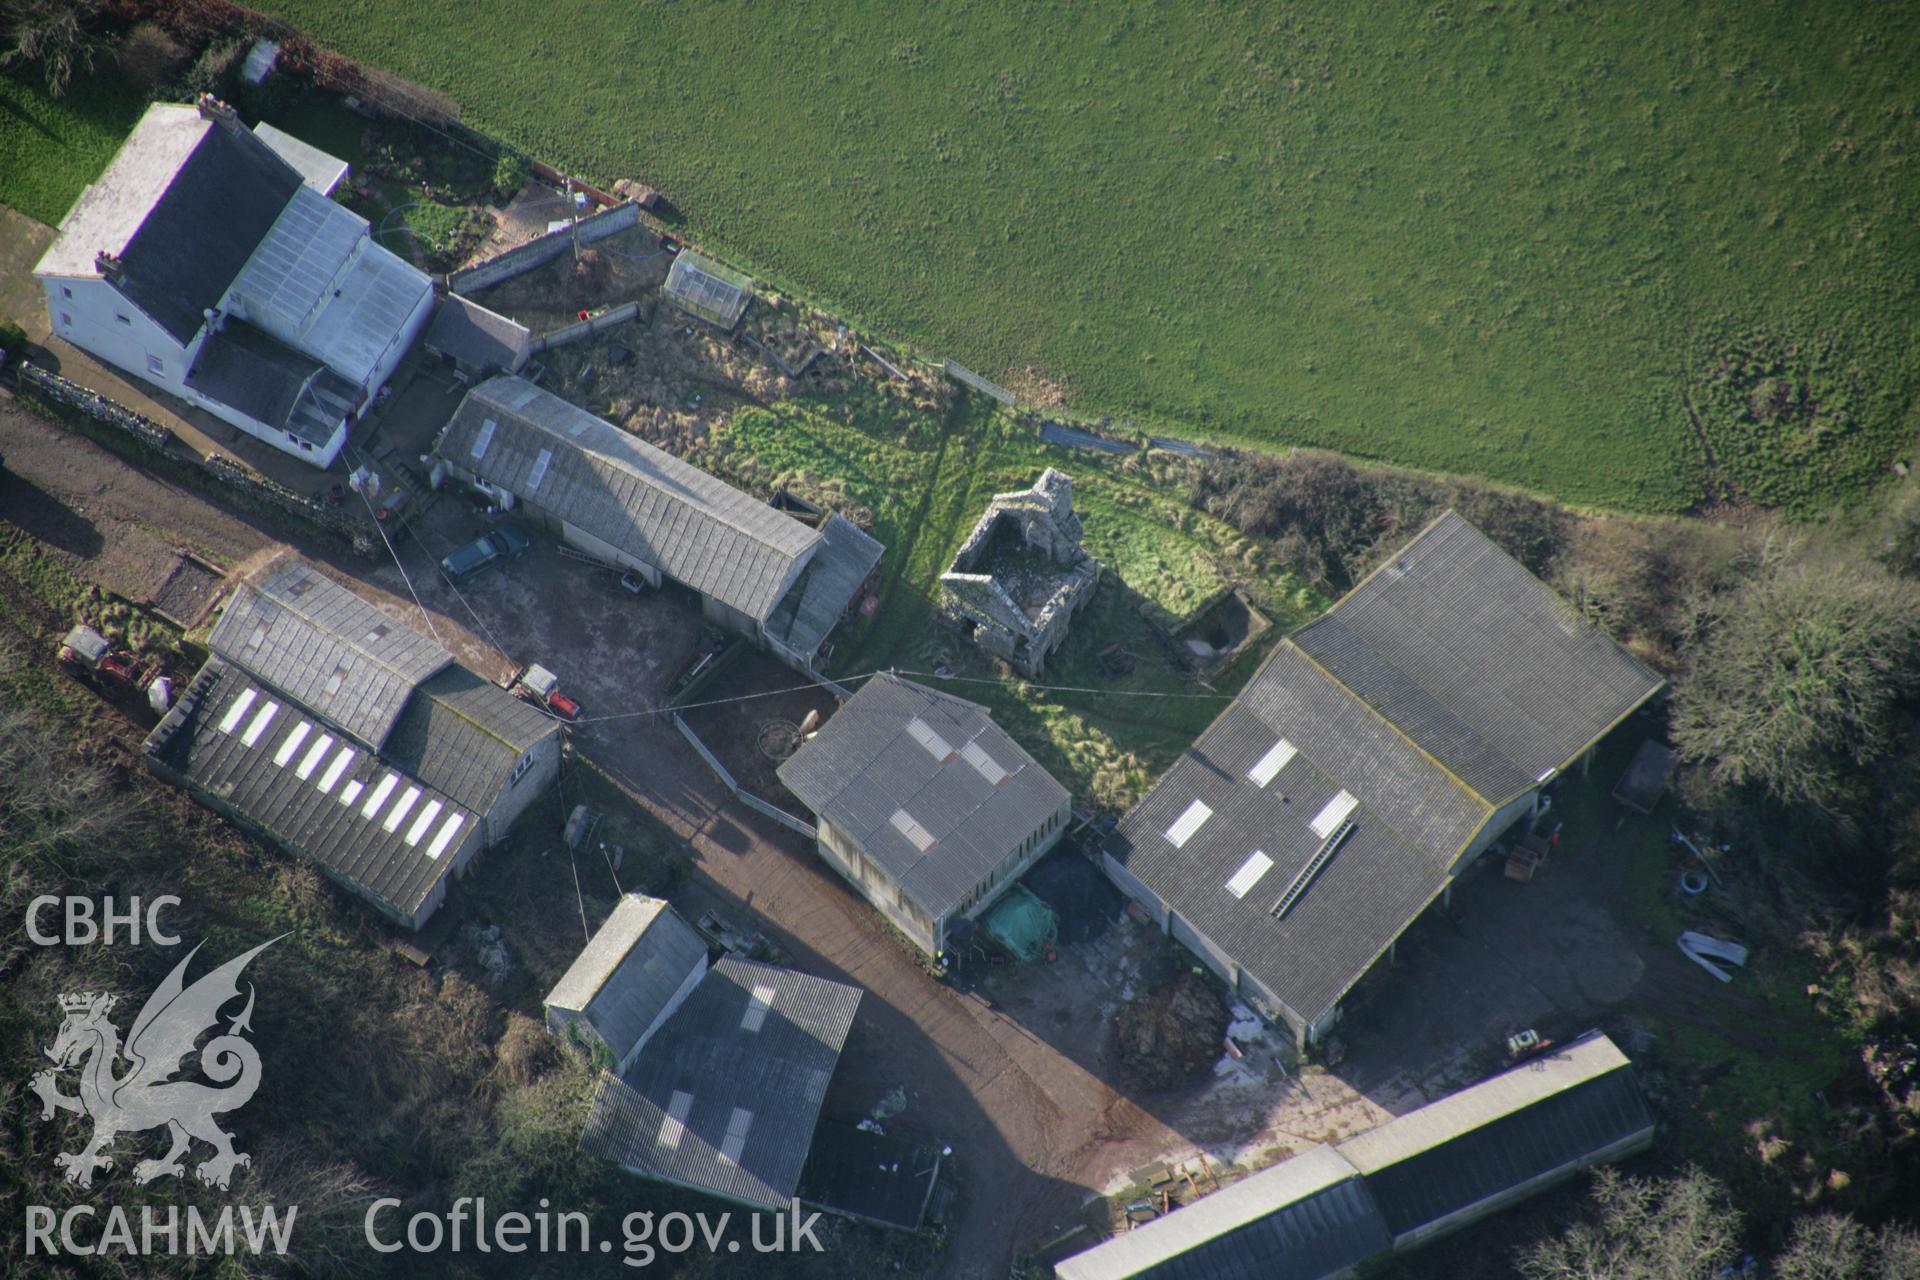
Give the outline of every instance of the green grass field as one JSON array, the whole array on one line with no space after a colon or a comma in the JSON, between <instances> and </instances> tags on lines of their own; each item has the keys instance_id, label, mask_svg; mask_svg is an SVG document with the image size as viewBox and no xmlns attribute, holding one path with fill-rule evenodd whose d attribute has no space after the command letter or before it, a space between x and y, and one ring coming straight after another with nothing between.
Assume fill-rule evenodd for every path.
<instances>
[{"instance_id":1,"label":"green grass field","mask_svg":"<svg viewBox=\"0 0 1920 1280\"><path fill-rule=\"evenodd\" d=\"M934 6L710 3L572 6L564 23L539 6L436 0L387 7L358 0L265 0L328 45L456 95L471 124L598 177L640 176L684 208L695 234L853 317L1018 386L1030 376L1064 385L1077 407L1264 445L1312 444L1424 468L1479 474L1585 503L1670 512L1723 493L1804 510L1865 491L1919 430L1920 181L1912 150L1920 83L1920 29L1902 9L1777 0L1396 6L1103 3L1060 10L981 0Z\"/></svg>"},{"instance_id":2,"label":"green grass field","mask_svg":"<svg viewBox=\"0 0 1920 1280\"><path fill-rule=\"evenodd\" d=\"M0 201L44 223L57 224L84 187L99 175L140 116L145 104L138 96L107 76L80 77L61 99L49 96L36 68L0 73Z\"/></svg>"},{"instance_id":3,"label":"green grass field","mask_svg":"<svg viewBox=\"0 0 1920 1280\"><path fill-rule=\"evenodd\" d=\"M735 415L703 461L762 490L785 484L803 493L838 494L873 511L873 532L887 547L875 616L848 620L838 633L830 671L843 677L893 667L989 707L995 719L1081 797L1117 807L1136 796L1218 714L1248 675L1262 645L1203 686L1174 669L1150 618L1167 628L1228 585L1243 586L1280 626L1290 629L1323 603L1234 530L1156 492L1150 481L1122 463L1044 445L981 397L961 398L943 419L930 419L902 401L862 386L844 397L800 399ZM1000 677L986 659L936 618L940 574L995 493L1028 488L1048 464L1072 475L1088 548L1110 571L1044 672L1047 689ZM1111 680L1100 670L1099 651L1117 641L1136 655L1134 672ZM932 677L936 668L952 672L951 681Z\"/></svg>"}]
</instances>

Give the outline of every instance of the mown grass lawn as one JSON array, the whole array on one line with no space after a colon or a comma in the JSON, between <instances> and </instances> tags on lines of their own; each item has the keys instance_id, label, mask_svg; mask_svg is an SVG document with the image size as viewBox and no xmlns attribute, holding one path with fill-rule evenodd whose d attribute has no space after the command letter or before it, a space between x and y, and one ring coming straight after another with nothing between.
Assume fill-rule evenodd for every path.
<instances>
[{"instance_id":1,"label":"mown grass lawn","mask_svg":"<svg viewBox=\"0 0 1920 1280\"><path fill-rule=\"evenodd\" d=\"M116 80L104 75L78 77L64 96L56 99L49 95L37 67L0 72L0 202L42 222L56 225L88 183L92 182L106 166L144 110L144 100Z\"/></svg>"},{"instance_id":2,"label":"mown grass lawn","mask_svg":"<svg viewBox=\"0 0 1920 1280\"><path fill-rule=\"evenodd\" d=\"M1264 445L1314 444L1419 467L1485 475L1584 503L1671 512L1724 493L1805 510L1863 493L1913 441L1920 376L1920 185L1912 139L1920 93L1920 29L1900 7L1739 0L1395 5L1111 2L1037 7L982 0L927 6L864 1L570 6L563 22L542 6L433 1L265 0L328 45L456 95L470 123L593 176L641 176L685 210L695 234L850 315L1018 386L1030 374L1065 385L1080 407Z\"/></svg>"},{"instance_id":3,"label":"mown grass lawn","mask_svg":"<svg viewBox=\"0 0 1920 1280\"><path fill-rule=\"evenodd\" d=\"M851 619L838 630L829 672L845 677L891 668L988 706L998 722L1081 797L1118 807L1138 794L1222 709L1251 672L1257 651L1203 685L1178 672L1152 622L1168 627L1228 585L1242 586L1283 629L1306 619L1323 603L1254 544L1154 487L1139 470L1112 459L1047 446L982 397L961 397L943 419L929 418L896 397L860 386L843 397L799 399L734 415L701 460L762 490L785 484L802 493L841 495L873 512L873 532L887 547L874 616ZM974 648L936 620L940 574L995 493L1028 488L1049 464L1072 476L1087 547L1109 571L1038 684L1005 678ZM1116 641L1134 654L1134 671L1114 679L1101 672L1100 651Z\"/></svg>"}]
</instances>

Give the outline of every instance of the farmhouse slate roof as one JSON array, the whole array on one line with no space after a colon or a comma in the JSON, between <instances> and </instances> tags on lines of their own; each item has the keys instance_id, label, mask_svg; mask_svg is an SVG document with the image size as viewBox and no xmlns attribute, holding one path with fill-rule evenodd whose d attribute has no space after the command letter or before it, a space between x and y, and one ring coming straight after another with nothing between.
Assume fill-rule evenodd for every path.
<instances>
[{"instance_id":1,"label":"farmhouse slate roof","mask_svg":"<svg viewBox=\"0 0 1920 1280\"><path fill-rule=\"evenodd\" d=\"M707 942L662 899L626 893L543 1002L549 1007L582 1013L616 1055L624 1056L651 1026L687 978L707 958Z\"/></svg>"},{"instance_id":2,"label":"farmhouse slate roof","mask_svg":"<svg viewBox=\"0 0 1920 1280\"><path fill-rule=\"evenodd\" d=\"M102 252L117 256L121 265L120 292L184 345L202 327L205 312L219 302L302 182L298 173L263 142L234 122L206 119L197 107L158 104L151 106L100 179L85 191L62 223L62 233L35 270L45 274L99 276L94 259Z\"/></svg>"},{"instance_id":3,"label":"farmhouse slate roof","mask_svg":"<svg viewBox=\"0 0 1920 1280\"><path fill-rule=\"evenodd\" d=\"M937 919L960 904L1020 843L1069 802L1069 793L991 719L984 707L889 674L873 677L777 770L782 783L813 812L851 839L898 884L900 891ZM924 845L910 833L917 827ZM903 812L913 824L903 828Z\"/></svg>"},{"instance_id":4,"label":"farmhouse slate roof","mask_svg":"<svg viewBox=\"0 0 1920 1280\"><path fill-rule=\"evenodd\" d=\"M280 428L317 447L327 444L358 400L358 389L318 360L289 347L245 321L229 319L203 341L185 378L186 385L271 427Z\"/></svg>"},{"instance_id":5,"label":"farmhouse slate roof","mask_svg":"<svg viewBox=\"0 0 1920 1280\"><path fill-rule=\"evenodd\" d=\"M239 666L217 656L208 661L145 743L146 753L210 797L234 809L284 843L411 916L450 871L460 847L476 828L477 814L422 781L384 763L358 743L341 739L322 721Z\"/></svg>"},{"instance_id":6,"label":"farmhouse slate roof","mask_svg":"<svg viewBox=\"0 0 1920 1280\"><path fill-rule=\"evenodd\" d=\"M461 295L451 293L443 301L426 333L425 344L429 349L452 358L461 364L478 370L516 372L525 361L532 343L529 329Z\"/></svg>"},{"instance_id":7,"label":"farmhouse slate roof","mask_svg":"<svg viewBox=\"0 0 1920 1280\"><path fill-rule=\"evenodd\" d=\"M657 565L670 577L762 623L823 541L822 533L527 381L503 374L469 391L436 445L436 452L450 463L644 561Z\"/></svg>"},{"instance_id":8,"label":"farmhouse slate roof","mask_svg":"<svg viewBox=\"0 0 1920 1280\"><path fill-rule=\"evenodd\" d=\"M454 662L450 653L295 556L284 555L237 588L209 638L209 648L349 734L368 749L381 750L415 687Z\"/></svg>"},{"instance_id":9,"label":"farmhouse slate roof","mask_svg":"<svg viewBox=\"0 0 1920 1280\"><path fill-rule=\"evenodd\" d=\"M1546 585L1457 513L1446 512L1322 616L1294 633L1293 643L1496 806L1528 790L1550 770L1562 768L1662 686L1661 678L1584 620Z\"/></svg>"},{"instance_id":10,"label":"farmhouse slate roof","mask_svg":"<svg viewBox=\"0 0 1920 1280\"><path fill-rule=\"evenodd\" d=\"M603 1076L581 1138L582 1150L617 1162L638 1174L713 1193L761 1208L784 1208L795 1194L828 1085L860 1002L859 988L728 955L714 966L675 1013L649 1039L623 1077Z\"/></svg>"},{"instance_id":11,"label":"farmhouse slate roof","mask_svg":"<svg viewBox=\"0 0 1920 1280\"><path fill-rule=\"evenodd\" d=\"M1490 808L1285 642L1272 653L1236 700L1122 820L1106 851L1282 1001L1299 1020L1311 1024L1327 1012L1443 886L1452 862L1491 813ZM1278 920L1272 911L1328 841L1312 824L1342 793L1353 798L1352 829ZM1257 854L1271 865L1237 896L1229 886ZM1198 805L1205 806L1205 820L1178 844L1168 833Z\"/></svg>"}]
</instances>

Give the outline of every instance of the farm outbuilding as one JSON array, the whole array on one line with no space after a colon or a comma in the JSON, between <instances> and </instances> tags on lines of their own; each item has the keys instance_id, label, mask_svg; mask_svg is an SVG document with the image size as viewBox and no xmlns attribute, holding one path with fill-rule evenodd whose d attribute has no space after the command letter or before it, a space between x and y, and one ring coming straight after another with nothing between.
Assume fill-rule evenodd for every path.
<instances>
[{"instance_id":1,"label":"farm outbuilding","mask_svg":"<svg viewBox=\"0 0 1920 1280\"><path fill-rule=\"evenodd\" d=\"M943 953L954 922L985 910L1062 837L1071 813L1069 793L992 721L983 707L889 674L874 676L778 769L780 779L816 816L818 853L929 956Z\"/></svg>"},{"instance_id":2,"label":"farm outbuilding","mask_svg":"<svg viewBox=\"0 0 1920 1280\"><path fill-rule=\"evenodd\" d=\"M677 1010L708 971L708 952L705 940L661 899L630 893L623 896L607 920L544 1000L548 1025L556 1034L568 1034L604 1045L617 1063L616 1074L625 1071L651 1035Z\"/></svg>"},{"instance_id":3,"label":"farm outbuilding","mask_svg":"<svg viewBox=\"0 0 1920 1280\"><path fill-rule=\"evenodd\" d=\"M1337 1019L1341 999L1467 864L1538 806L1539 791L1662 687L1660 678L1578 617L1551 590L1462 518L1448 511L1322 616L1282 641L1234 701L1124 819L1105 848L1109 876L1245 998L1287 1022L1302 1042L1320 1039Z\"/></svg>"},{"instance_id":4,"label":"farm outbuilding","mask_svg":"<svg viewBox=\"0 0 1920 1280\"><path fill-rule=\"evenodd\" d=\"M859 988L729 954L704 971L682 1002L629 1055L621 1072L603 1074L579 1142L582 1150L617 1163L640 1176L711 1194L757 1209L783 1209L796 1196L824 1099L861 998Z\"/></svg>"},{"instance_id":5,"label":"farm outbuilding","mask_svg":"<svg viewBox=\"0 0 1920 1280\"><path fill-rule=\"evenodd\" d=\"M150 770L250 831L320 865L329 875L400 923L420 928L444 900L447 884L483 848L496 842L558 774L561 734L555 720L455 662L451 654L295 556L276 558L237 589L208 640L212 655L144 744Z\"/></svg>"},{"instance_id":6,"label":"farm outbuilding","mask_svg":"<svg viewBox=\"0 0 1920 1280\"><path fill-rule=\"evenodd\" d=\"M500 375L469 391L434 445L436 484L451 476L545 527L570 544L607 564L637 573L655 585L668 579L696 592L708 621L747 637L790 666L811 673L819 650L877 564L883 546L837 513L814 528L523 379Z\"/></svg>"},{"instance_id":7,"label":"farm outbuilding","mask_svg":"<svg viewBox=\"0 0 1920 1280\"><path fill-rule=\"evenodd\" d=\"M724 330L732 330L738 323L752 297L753 281L746 275L696 253L682 251L676 257L665 284L666 295L678 306L699 318Z\"/></svg>"},{"instance_id":8,"label":"farm outbuilding","mask_svg":"<svg viewBox=\"0 0 1920 1280\"><path fill-rule=\"evenodd\" d=\"M525 364L532 346L532 333L526 326L492 311L464 296L451 293L443 300L422 341L429 351L451 362L458 377L469 383L499 372L516 373Z\"/></svg>"},{"instance_id":9,"label":"farm outbuilding","mask_svg":"<svg viewBox=\"0 0 1920 1280\"><path fill-rule=\"evenodd\" d=\"M1055 1265L1059 1280L1336 1280L1374 1271L1389 1252L1404 1252L1466 1226L1596 1165L1626 1158L1651 1146L1655 1127L1628 1060L1608 1038L1598 1034L1439 1100L1336 1145L1320 1145Z\"/></svg>"}]
</instances>

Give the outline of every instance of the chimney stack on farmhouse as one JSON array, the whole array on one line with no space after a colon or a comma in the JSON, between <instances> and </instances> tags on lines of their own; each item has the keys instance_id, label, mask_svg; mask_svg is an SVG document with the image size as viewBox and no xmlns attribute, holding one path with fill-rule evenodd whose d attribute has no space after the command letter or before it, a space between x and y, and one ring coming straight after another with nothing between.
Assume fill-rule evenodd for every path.
<instances>
[{"instance_id":1,"label":"chimney stack on farmhouse","mask_svg":"<svg viewBox=\"0 0 1920 1280\"><path fill-rule=\"evenodd\" d=\"M103 279L118 283L124 272L123 264L120 258L102 249L97 254L95 260L95 270Z\"/></svg>"},{"instance_id":2,"label":"chimney stack on farmhouse","mask_svg":"<svg viewBox=\"0 0 1920 1280\"><path fill-rule=\"evenodd\" d=\"M197 100L197 105L202 118L216 122L233 131L244 131L244 127L236 112L231 106L209 93L202 93Z\"/></svg>"}]
</instances>

